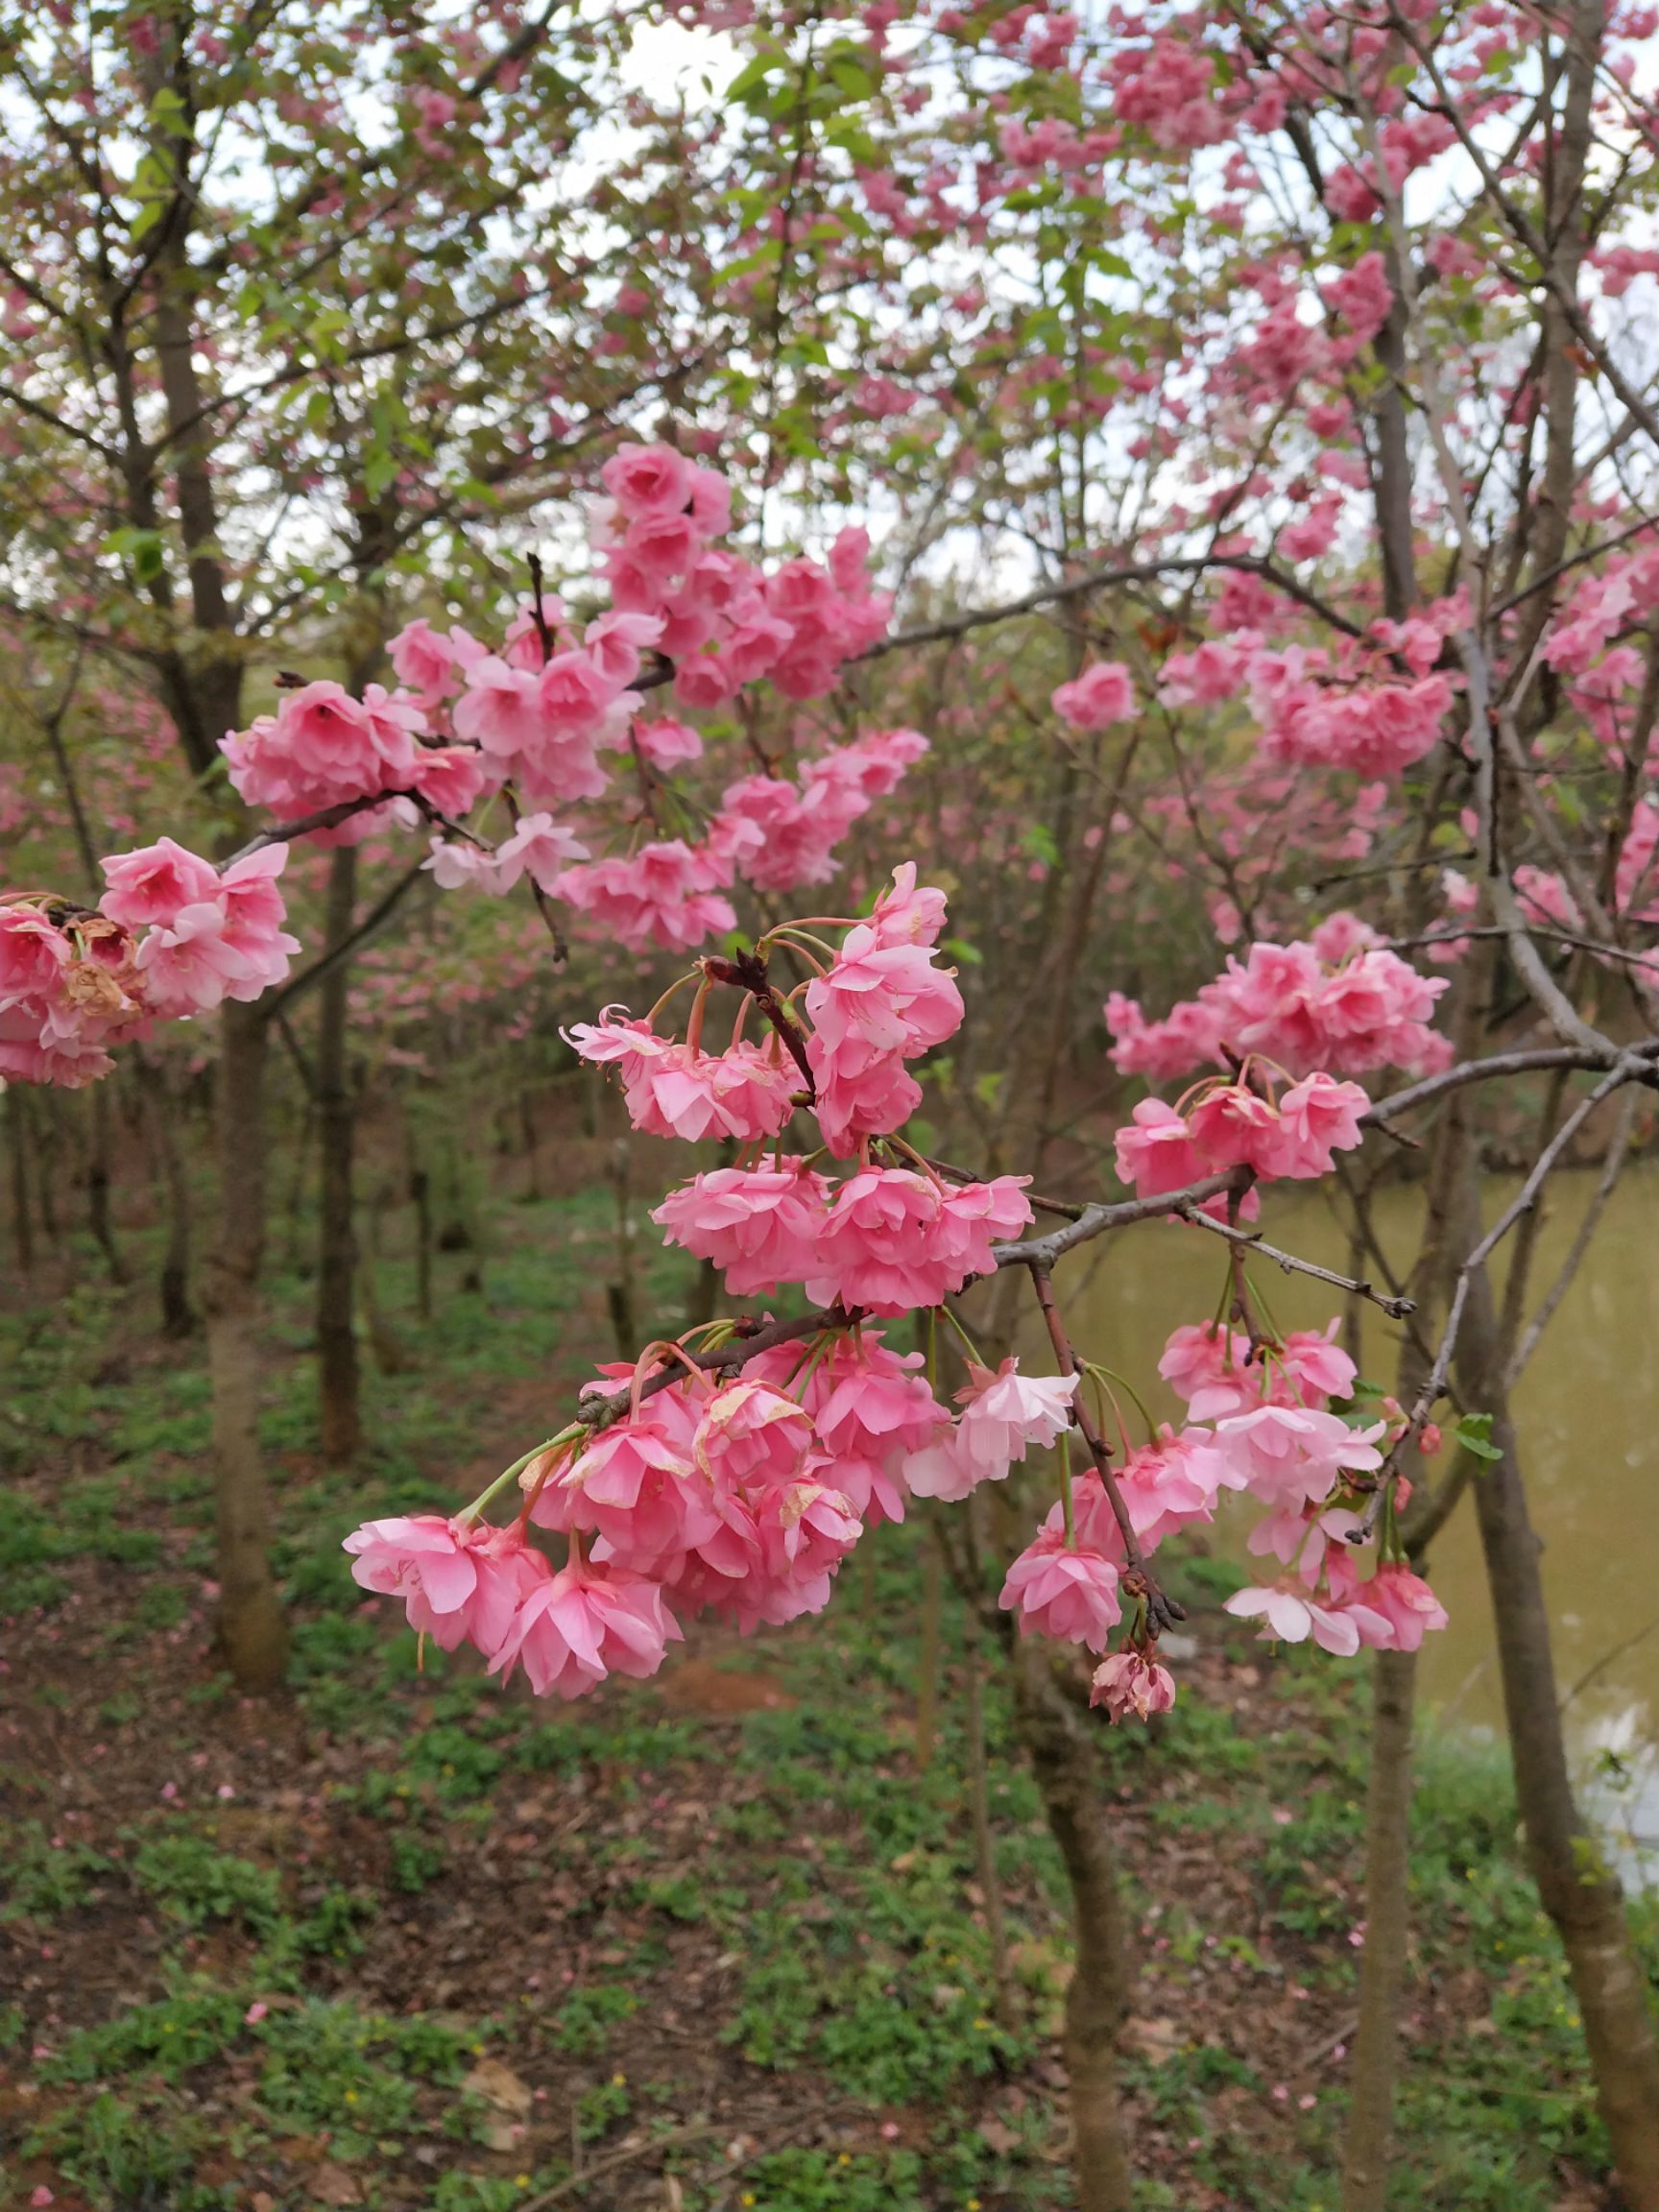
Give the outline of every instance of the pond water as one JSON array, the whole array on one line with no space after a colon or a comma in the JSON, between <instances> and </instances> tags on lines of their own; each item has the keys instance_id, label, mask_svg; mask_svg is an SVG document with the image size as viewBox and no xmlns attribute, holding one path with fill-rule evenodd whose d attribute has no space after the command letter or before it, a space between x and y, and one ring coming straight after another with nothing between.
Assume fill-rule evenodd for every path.
<instances>
[{"instance_id":1,"label":"pond water","mask_svg":"<svg viewBox=\"0 0 1659 2212\"><path fill-rule=\"evenodd\" d=\"M1578 1777L1628 1866L1659 1867L1659 1163L1628 1168L1574 1284L1551 1323L1516 1392L1515 1409L1533 1521L1544 1543L1543 1575L1553 1622L1557 1675ZM1221 1240L1190 1226L1154 1222L1068 1258L1056 1279L1075 1337L1092 1356L1144 1386L1158 1418L1179 1418L1180 1407L1155 1376L1158 1356L1170 1329L1214 1311L1226 1264ZM1420 1681L1425 1701L1446 1725L1501 1734L1503 1723L1489 1602L1471 1502L1466 1498L1432 1550L1431 1576L1452 1618L1448 1630L1426 1641ZM1279 1245L1338 1270L1346 1266L1343 1232L1327 1199L1309 1190L1270 1194L1263 1205L1262 1232ZM1590 1172L1556 1177L1534 1267L1534 1302L1555 1278L1596 1184ZM1321 1327L1338 1308L1340 1293L1259 1260L1251 1269L1281 1327ZM1421 1200L1410 1189L1382 1193L1375 1214L1382 1243L1403 1276L1415 1249ZM1367 1309L1362 1373L1392 1388L1399 1325ZM1242 1561L1250 1509L1235 1507L1218 1528L1218 1541ZM1489 1220L1513 1193L1515 1183L1493 1177L1485 1193Z\"/></svg>"}]
</instances>

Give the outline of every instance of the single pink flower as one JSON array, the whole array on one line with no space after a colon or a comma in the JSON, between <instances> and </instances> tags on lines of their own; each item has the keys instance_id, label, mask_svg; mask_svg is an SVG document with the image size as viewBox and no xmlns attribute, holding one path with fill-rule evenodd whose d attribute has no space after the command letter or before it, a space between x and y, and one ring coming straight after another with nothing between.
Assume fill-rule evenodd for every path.
<instances>
[{"instance_id":1,"label":"single pink flower","mask_svg":"<svg viewBox=\"0 0 1659 2212\"><path fill-rule=\"evenodd\" d=\"M1012 1465L1023 1461L1029 1448L1047 1449L1070 1425L1078 1377L1033 1377L1021 1374L1017 1358L1009 1357L995 1373L970 1363L968 1386L956 1394L963 1410L957 1422L957 1454L978 1479L1002 1480Z\"/></svg>"},{"instance_id":2,"label":"single pink flower","mask_svg":"<svg viewBox=\"0 0 1659 2212\"><path fill-rule=\"evenodd\" d=\"M1339 1417L1326 1412L1295 1407L1262 1406L1249 1412L1225 1417L1215 1424L1215 1445L1233 1471L1235 1483L1247 1488L1264 1503L1275 1507L1321 1503L1347 1471L1374 1471L1382 1463L1375 1442L1385 1433L1382 1422L1362 1430L1350 1429Z\"/></svg>"},{"instance_id":3,"label":"single pink flower","mask_svg":"<svg viewBox=\"0 0 1659 2212\"><path fill-rule=\"evenodd\" d=\"M1361 1639L1358 1623L1349 1612L1318 1604L1304 1594L1282 1586L1243 1588L1225 1600L1224 1610L1239 1618L1263 1618L1261 1641L1304 1642L1310 1636L1321 1647L1336 1655L1351 1656L1358 1649Z\"/></svg>"},{"instance_id":4,"label":"single pink flower","mask_svg":"<svg viewBox=\"0 0 1659 2212\"><path fill-rule=\"evenodd\" d=\"M1186 1119L1165 1102L1151 1097L1138 1102L1132 1112L1131 1124L1117 1130L1115 1143L1117 1171L1120 1180L1132 1186L1140 1196L1155 1196L1186 1188L1213 1170L1209 1162L1201 1160Z\"/></svg>"},{"instance_id":5,"label":"single pink flower","mask_svg":"<svg viewBox=\"0 0 1659 2212\"><path fill-rule=\"evenodd\" d=\"M493 1657L490 1671L508 1677L521 1664L536 1695L554 1694L567 1700L585 1694L613 1671L642 1680L661 1667L667 1642L682 1640L682 1631L665 1602L661 1584L613 1565L572 1563L530 1590Z\"/></svg>"},{"instance_id":6,"label":"single pink flower","mask_svg":"<svg viewBox=\"0 0 1659 2212\"><path fill-rule=\"evenodd\" d=\"M664 445L624 444L601 469L601 479L623 517L631 518L654 515L682 516L691 501L696 467L677 450Z\"/></svg>"},{"instance_id":7,"label":"single pink flower","mask_svg":"<svg viewBox=\"0 0 1659 2212\"><path fill-rule=\"evenodd\" d=\"M717 1169L701 1175L666 1197L651 1215L663 1229L665 1239L720 1267L733 1295L770 1294L784 1283L803 1282L817 1264L816 1243L826 1217L829 1184L797 1158L773 1167Z\"/></svg>"},{"instance_id":8,"label":"single pink flower","mask_svg":"<svg viewBox=\"0 0 1659 2212\"><path fill-rule=\"evenodd\" d=\"M1059 686L1051 695L1051 705L1061 719L1079 731L1097 731L1129 717L1135 709L1135 686L1129 669L1119 661L1094 662L1074 680Z\"/></svg>"},{"instance_id":9,"label":"single pink flower","mask_svg":"<svg viewBox=\"0 0 1659 2212\"><path fill-rule=\"evenodd\" d=\"M1149 1660L1138 1650L1127 1650L1108 1656L1093 1673L1090 1700L1092 1705L1105 1705L1113 1723L1133 1718L1143 1721L1154 1714L1168 1712L1174 1703L1176 1692L1173 1678L1160 1663Z\"/></svg>"},{"instance_id":10,"label":"single pink flower","mask_svg":"<svg viewBox=\"0 0 1659 2212\"><path fill-rule=\"evenodd\" d=\"M108 884L100 902L101 911L129 929L171 923L183 908L216 900L220 888L216 867L164 836L155 845L99 861Z\"/></svg>"},{"instance_id":11,"label":"single pink flower","mask_svg":"<svg viewBox=\"0 0 1659 2212\"><path fill-rule=\"evenodd\" d=\"M492 1658L500 1649L521 1603L550 1571L546 1559L509 1529L431 1515L419 1515L367 1523L345 1540L344 1549L353 1556L352 1576L362 1588L404 1599L410 1626L432 1635L442 1648L451 1651L467 1641Z\"/></svg>"},{"instance_id":12,"label":"single pink flower","mask_svg":"<svg viewBox=\"0 0 1659 2212\"><path fill-rule=\"evenodd\" d=\"M1011 1564L998 1601L1003 1610L1018 1610L1022 1636L1040 1634L1057 1641L1081 1643L1097 1651L1103 1650L1120 1615L1118 1568L1098 1551L1068 1545L1064 1536L1045 1527Z\"/></svg>"}]
</instances>

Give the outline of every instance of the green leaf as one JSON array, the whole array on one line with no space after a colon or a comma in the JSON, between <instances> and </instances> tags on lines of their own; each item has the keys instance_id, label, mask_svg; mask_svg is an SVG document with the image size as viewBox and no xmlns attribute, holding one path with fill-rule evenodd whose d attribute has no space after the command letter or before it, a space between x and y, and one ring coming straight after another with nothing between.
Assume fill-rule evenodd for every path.
<instances>
[{"instance_id":1,"label":"green leaf","mask_svg":"<svg viewBox=\"0 0 1659 2212\"><path fill-rule=\"evenodd\" d=\"M137 580L141 583L153 582L161 572L164 563L163 542L159 532L134 527L122 527L109 534L104 541L104 550L131 562Z\"/></svg>"},{"instance_id":2,"label":"green leaf","mask_svg":"<svg viewBox=\"0 0 1659 2212\"><path fill-rule=\"evenodd\" d=\"M983 956L977 948L960 937L942 940L941 949L962 964L974 966L983 965Z\"/></svg>"},{"instance_id":3,"label":"green leaf","mask_svg":"<svg viewBox=\"0 0 1659 2212\"><path fill-rule=\"evenodd\" d=\"M1488 1412L1465 1415L1455 1426L1454 1433L1460 1448L1479 1459L1488 1462L1501 1461L1504 1455L1491 1441L1493 1416Z\"/></svg>"}]
</instances>

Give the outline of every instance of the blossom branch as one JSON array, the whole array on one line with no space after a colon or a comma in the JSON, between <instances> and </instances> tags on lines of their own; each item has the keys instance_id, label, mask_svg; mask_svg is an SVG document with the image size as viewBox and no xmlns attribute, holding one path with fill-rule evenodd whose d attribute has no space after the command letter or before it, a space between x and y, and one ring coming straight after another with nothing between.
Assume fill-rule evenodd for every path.
<instances>
[{"instance_id":1,"label":"blossom branch","mask_svg":"<svg viewBox=\"0 0 1659 2212\"><path fill-rule=\"evenodd\" d=\"M711 980L745 990L751 994L759 1012L777 1033L801 1074L808 1105L816 1098L816 1084L802 1032L770 982L766 958L756 951L740 950L731 959L707 957L698 964Z\"/></svg>"},{"instance_id":2,"label":"blossom branch","mask_svg":"<svg viewBox=\"0 0 1659 2212\"><path fill-rule=\"evenodd\" d=\"M1651 1074L1653 1061L1659 1054L1659 1038L1626 1047L1622 1054L1618 1047L1586 1049L1575 1046L1551 1046L1523 1049L1460 1064L1416 1083L1371 1105L1358 1117L1362 1125L1384 1128L1394 1116L1470 1083L1523 1073L1563 1070L1598 1070L1622 1058L1637 1061Z\"/></svg>"},{"instance_id":3,"label":"blossom branch","mask_svg":"<svg viewBox=\"0 0 1659 2212\"><path fill-rule=\"evenodd\" d=\"M423 874L424 862L416 863L395 881L348 936L302 972L258 1003L268 1019L282 1016L290 1004L343 963L351 960L388 923Z\"/></svg>"},{"instance_id":4,"label":"blossom branch","mask_svg":"<svg viewBox=\"0 0 1659 2212\"><path fill-rule=\"evenodd\" d=\"M1169 575L1200 573L1214 567L1255 574L1316 614L1330 626L1354 638L1362 637L1364 631L1262 556L1211 554L1103 566L1055 585L1044 586L1013 601L894 635L877 642L854 658L855 662L876 659L900 649L953 639L977 629L1018 617L1106 588L1156 582Z\"/></svg>"},{"instance_id":5,"label":"blossom branch","mask_svg":"<svg viewBox=\"0 0 1659 2212\"><path fill-rule=\"evenodd\" d=\"M696 1350L678 1346L675 1360L665 1362L640 1383L637 1397L642 1402L681 1378L686 1364L708 1373L741 1367L751 1358L777 1346L802 1340L826 1331L850 1327L859 1316L835 1306L785 1320L744 1318L733 1324L733 1334L712 1349ZM612 1392L591 1384L578 1396L581 1420L595 1433L608 1429L628 1412L634 1393L631 1383Z\"/></svg>"},{"instance_id":6,"label":"blossom branch","mask_svg":"<svg viewBox=\"0 0 1659 2212\"><path fill-rule=\"evenodd\" d=\"M1141 1221L1179 1214L1184 1206L1194 1205L1210 1197L1246 1189L1254 1179L1250 1169L1231 1166L1171 1192L1111 1203L1099 1203L1083 1207L1066 1227L1038 1238L992 1246L998 1267L1019 1263L1047 1269L1069 1250L1104 1233Z\"/></svg>"}]
</instances>

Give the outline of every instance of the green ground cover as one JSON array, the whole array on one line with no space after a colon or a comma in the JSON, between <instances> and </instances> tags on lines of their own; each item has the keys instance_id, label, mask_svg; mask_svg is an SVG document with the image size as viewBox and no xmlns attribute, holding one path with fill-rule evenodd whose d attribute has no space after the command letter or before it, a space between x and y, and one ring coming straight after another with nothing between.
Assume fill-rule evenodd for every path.
<instances>
[{"instance_id":1,"label":"green ground cover","mask_svg":"<svg viewBox=\"0 0 1659 2212\"><path fill-rule=\"evenodd\" d=\"M145 1291L103 1288L84 1255L75 1286L0 1310L0 2204L281 2212L318 2204L479 2212L555 2203L694 2212L1039 2212L1070 2203L1057 2031L1068 1947L1065 1888L991 1664L991 1808L1010 1940L1011 1981L999 1997L966 1807L962 1619L946 1603L935 1737L918 1755L920 1528L880 1530L822 1620L751 1641L697 1633L657 1685L612 1685L578 1707L541 1706L416 1643L346 1575L339 1539L365 1515L458 1504L536 1435L559 1425L572 1382L604 1349L595 1286L609 1199L495 1208L478 1292L448 1260L433 1324L417 1328L407 1263L382 1256L378 1296L415 1363L368 1381L371 1446L349 1479L317 1465L303 1281L277 1276L265 1416L296 1641L293 1698L262 1708L234 1697L211 1662L206 1389L198 1347L164 1348L147 1333ZM1357 1669L1268 1655L1215 1608L1226 1571L1194 1556L1181 1570L1200 1647L1167 1724L1104 1740L1103 1808L1121 1840L1140 1969L1123 2069L1148 2207L1332 2212L1358 1945L1364 1732ZM1422 1761L1397 2204L1406 2212L1541 2212L1598 2203L1602 2153L1564 1969L1520 1863L1504 1766L1492 1751L1431 1739ZM655 1259L640 1299L671 1313L686 1284L672 1260Z\"/></svg>"}]
</instances>

